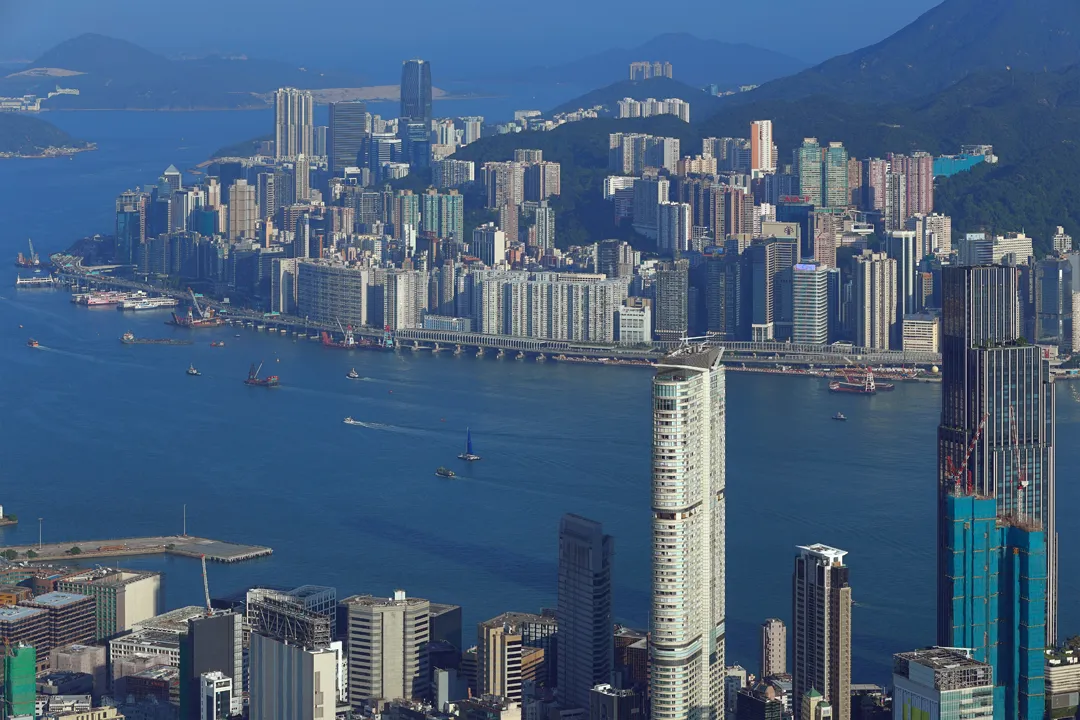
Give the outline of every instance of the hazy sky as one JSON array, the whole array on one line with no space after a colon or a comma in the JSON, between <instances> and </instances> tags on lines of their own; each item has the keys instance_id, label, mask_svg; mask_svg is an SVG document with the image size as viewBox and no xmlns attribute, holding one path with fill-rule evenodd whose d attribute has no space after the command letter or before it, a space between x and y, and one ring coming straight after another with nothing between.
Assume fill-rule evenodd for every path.
<instances>
[{"instance_id":1,"label":"hazy sky","mask_svg":"<svg viewBox=\"0 0 1080 720\"><path fill-rule=\"evenodd\" d=\"M420 56L466 68L482 63L514 68L553 64L560 58L572 59L613 47L632 47L662 32L691 32L699 37L742 42L779 50L813 63L881 40L936 4L940 0L908 0L890 3L879 0L679 0L673 3L657 3L653 0L387 0L183 0L177 3L151 0L0 0L0 60L32 59L56 43L86 31L121 37L162 53L238 53L327 67L357 67L378 79L393 79L403 57Z\"/></svg>"}]
</instances>

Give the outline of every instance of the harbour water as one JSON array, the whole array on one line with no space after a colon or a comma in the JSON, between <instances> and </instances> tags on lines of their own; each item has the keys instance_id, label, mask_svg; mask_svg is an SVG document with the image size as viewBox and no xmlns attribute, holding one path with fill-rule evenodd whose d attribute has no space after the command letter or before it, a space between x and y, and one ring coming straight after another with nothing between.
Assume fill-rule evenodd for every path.
<instances>
[{"instance_id":1,"label":"harbour water","mask_svg":"<svg viewBox=\"0 0 1080 720\"><path fill-rule=\"evenodd\" d=\"M253 113L87 113L56 115L68 130L99 143L101 150L67 159L0 163L6 222L0 237L0 429L0 505L21 517L19 526L0 529L0 544L35 542L40 516L46 541L180 533L185 503L190 534L274 547L274 556L234 566L209 568L212 593L225 593L256 582L333 584L341 594L395 590L463 605L467 626L506 610L535 610L555 603L558 518L570 511L600 520L616 539L616 620L641 627L648 619L650 371L463 356L330 350L312 342L245 329L177 330L164 325L168 311L129 313L72 305L62 290L14 290L15 270L6 263L31 234L44 252L59 249L76 236L109 229L115 193L152 180L169 163L193 165L215 147L250 135ZM758 670L758 624L768 616L790 617L790 576L795 545L822 542L848 550L854 589L854 681L888 682L891 653L933 643L933 511L938 385L900 384L894 392L870 398L829 395L825 380L730 373L727 379L727 553L728 661ZM1058 503L1061 510L1061 623L1065 635L1080 630L1080 610L1071 601L1080 584L1077 526L1065 520L1080 500L1076 482L1080 409L1065 385L1058 389ZM164 569L169 605L200 602L199 564L182 558L139 557L130 566ZM193 346L123 345L118 339L128 329L138 336L194 338ZM242 382L252 361L282 378L278 389L246 387ZM468 426L481 462L459 462ZM458 471L453 481L433 476L440 464ZM345 379L352 366L364 379ZM191 362L203 375L185 375ZM343 425L345 415L365 425ZM848 422L829 420L839 410Z\"/></svg>"}]
</instances>

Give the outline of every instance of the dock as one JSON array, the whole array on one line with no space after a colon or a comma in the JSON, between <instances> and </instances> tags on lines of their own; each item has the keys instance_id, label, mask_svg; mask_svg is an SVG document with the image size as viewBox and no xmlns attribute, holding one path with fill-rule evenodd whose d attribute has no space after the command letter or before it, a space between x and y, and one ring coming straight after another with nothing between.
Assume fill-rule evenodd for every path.
<instances>
[{"instance_id":1,"label":"dock","mask_svg":"<svg viewBox=\"0 0 1080 720\"><path fill-rule=\"evenodd\" d=\"M27 277L17 276L15 287L52 287L58 285L58 280L54 277L50 275L49 276L31 277Z\"/></svg>"},{"instance_id":2,"label":"dock","mask_svg":"<svg viewBox=\"0 0 1080 720\"><path fill-rule=\"evenodd\" d=\"M207 561L230 564L272 555L273 549L263 546L249 545L192 536L167 536L76 541L15 546L0 546L0 556L14 550L16 560L47 561L67 561L83 558L103 558L163 554L170 554L185 557L198 558L205 556Z\"/></svg>"}]
</instances>

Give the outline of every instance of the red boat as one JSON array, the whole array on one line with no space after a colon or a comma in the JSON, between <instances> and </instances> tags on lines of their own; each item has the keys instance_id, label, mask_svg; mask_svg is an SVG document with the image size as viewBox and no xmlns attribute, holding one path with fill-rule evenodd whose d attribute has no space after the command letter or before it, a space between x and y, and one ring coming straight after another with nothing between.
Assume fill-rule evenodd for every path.
<instances>
[{"instance_id":1,"label":"red boat","mask_svg":"<svg viewBox=\"0 0 1080 720\"><path fill-rule=\"evenodd\" d=\"M834 381L829 383L829 388L830 392L872 395L882 391L892 391L895 386L890 383L876 383L871 369L867 368L865 377L862 382L858 382L852 381L850 377L847 382L841 381Z\"/></svg>"},{"instance_id":2,"label":"red boat","mask_svg":"<svg viewBox=\"0 0 1080 720\"><path fill-rule=\"evenodd\" d=\"M263 378L259 378L259 373L262 367L262 362L257 366L253 363L250 368L248 378L244 381L246 385L264 387L277 387L280 383L279 376L273 375Z\"/></svg>"}]
</instances>

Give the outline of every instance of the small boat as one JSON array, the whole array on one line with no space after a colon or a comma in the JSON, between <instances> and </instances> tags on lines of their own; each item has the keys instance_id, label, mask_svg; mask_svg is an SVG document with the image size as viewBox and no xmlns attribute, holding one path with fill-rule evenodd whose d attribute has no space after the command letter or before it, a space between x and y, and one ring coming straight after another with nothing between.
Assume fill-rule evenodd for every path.
<instances>
[{"instance_id":1,"label":"small boat","mask_svg":"<svg viewBox=\"0 0 1080 720\"><path fill-rule=\"evenodd\" d=\"M198 376L202 374L195 368L193 364L189 364L189 368L187 369L186 374L190 376Z\"/></svg>"},{"instance_id":2,"label":"small boat","mask_svg":"<svg viewBox=\"0 0 1080 720\"><path fill-rule=\"evenodd\" d=\"M235 334L234 337L239 338L242 336L239 334Z\"/></svg>"},{"instance_id":3,"label":"small boat","mask_svg":"<svg viewBox=\"0 0 1080 720\"><path fill-rule=\"evenodd\" d=\"M458 455L459 459L469 462L477 461L482 459L481 456L474 454L473 451L471 437L471 429L467 429L467 439L465 452Z\"/></svg>"},{"instance_id":4,"label":"small boat","mask_svg":"<svg viewBox=\"0 0 1080 720\"><path fill-rule=\"evenodd\" d=\"M354 368L353 368L347 373L346 377L349 379L355 380L360 378L360 376Z\"/></svg>"},{"instance_id":5,"label":"small boat","mask_svg":"<svg viewBox=\"0 0 1080 720\"><path fill-rule=\"evenodd\" d=\"M348 425L362 425L361 421L354 420L350 415L343 420L343 422Z\"/></svg>"},{"instance_id":6,"label":"small boat","mask_svg":"<svg viewBox=\"0 0 1080 720\"><path fill-rule=\"evenodd\" d=\"M39 346L39 342L32 338L30 338L27 342L28 347L33 348L38 348Z\"/></svg>"},{"instance_id":7,"label":"small boat","mask_svg":"<svg viewBox=\"0 0 1080 720\"><path fill-rule=\"evenodd\" d=\"M456 476L456 473L448 468L440 466L440 467L436 469L435 474L436 476L444 478L452 478Z\"/></svg>"},{"instance_id":8,"label":"small boat","mask_svg":"<svg viewBox=\"0 0 1080 720\"><path fill-rule=\"evenodd\" d=\"M223 341L214 341L210 343L211 348L212 347L225 347L225 342Z\"/></svg>"},{"instance_id":9,"label":"small boat","mask_svg":"<svg viewBox=\"0 0 1080 720\"><path fill-rule=\"evenodd\" d=\"M845 421L847 420L846 416L839 412L832 416L832 420L839 421Z\"/></svg>"}]
</instances>

